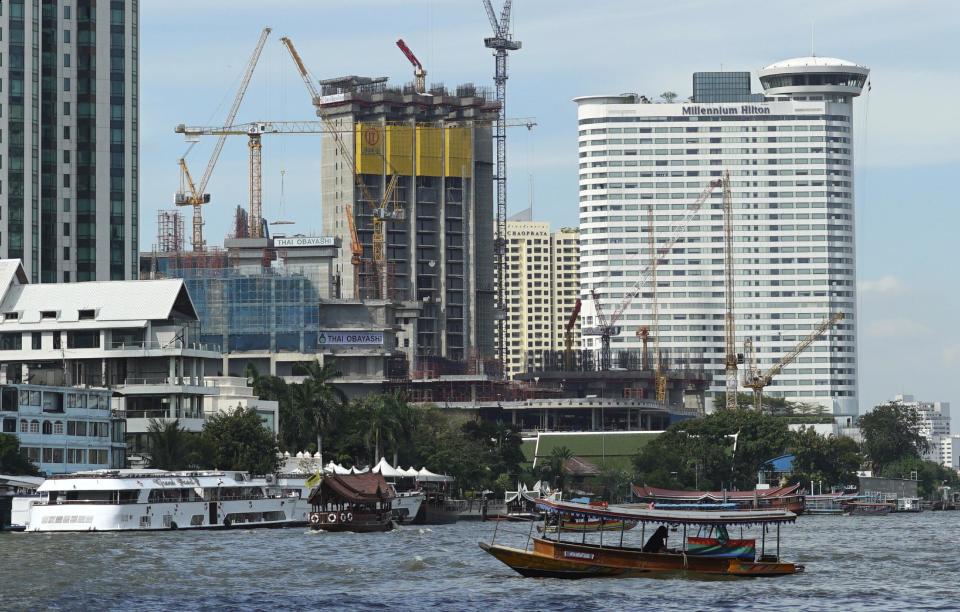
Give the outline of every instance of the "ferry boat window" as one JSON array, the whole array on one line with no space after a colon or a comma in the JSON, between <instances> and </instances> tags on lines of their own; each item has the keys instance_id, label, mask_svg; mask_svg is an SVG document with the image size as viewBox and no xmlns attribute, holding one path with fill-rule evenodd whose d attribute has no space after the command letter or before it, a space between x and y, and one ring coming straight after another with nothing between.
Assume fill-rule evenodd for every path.
<instances>
[{"instance_id":1,"label":"ferry boat window","mask_svg":"<svg viewBox=\"0 0 960 612\"><path fill-rule=\"evenodd\" d=\"M120 490L119 493L119 504L132 504L137 503L138 499L139 491L135 490Z\"/></svg>"}]
</instances>

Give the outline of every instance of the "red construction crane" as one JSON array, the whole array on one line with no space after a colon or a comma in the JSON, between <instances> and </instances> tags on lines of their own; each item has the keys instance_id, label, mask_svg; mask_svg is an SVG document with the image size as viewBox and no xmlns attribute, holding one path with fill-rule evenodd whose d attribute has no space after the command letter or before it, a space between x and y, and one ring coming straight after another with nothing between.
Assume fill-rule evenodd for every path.
<instances>
[{"instance_id":1,"label":"red construction crane","mask_svg":"<svg viewBox=\"0 0 960 612\"><path fill-rule=\"evenodd\" d=\"M582 304L581 300L577 298L573 309L565 326L565 366L569 371L572 367L573 331L581 310Z\"/></svg>"},{"instance_id":2,"label":"red construction crane","mask_svg":"<svg viewBox=\"0 0 960 612\"><path fill-rule=\"evenodd\" d=\"M421 63L402 38L396 41L396 44L414 67L414 79L415 91L418 93L425 93L425 82L426 72Z\"/></svg>"}]
</instances>

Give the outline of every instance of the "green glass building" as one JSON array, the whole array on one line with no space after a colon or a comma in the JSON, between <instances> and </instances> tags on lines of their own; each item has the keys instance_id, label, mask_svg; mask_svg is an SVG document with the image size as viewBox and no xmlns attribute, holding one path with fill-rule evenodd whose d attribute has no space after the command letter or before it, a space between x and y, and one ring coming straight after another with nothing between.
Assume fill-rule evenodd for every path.
<instances>
[{"instance_id":1,"label":"green glass building","mask_svg":"<svg viewBox=\"0 0 960 612\"><path fill-rule=\"evenodd\" d=\"M138 266L138 0L1 0L0 5L0 257L21 259L31 281L48 283L136 278Z\"/></svg>"}]
</instances>

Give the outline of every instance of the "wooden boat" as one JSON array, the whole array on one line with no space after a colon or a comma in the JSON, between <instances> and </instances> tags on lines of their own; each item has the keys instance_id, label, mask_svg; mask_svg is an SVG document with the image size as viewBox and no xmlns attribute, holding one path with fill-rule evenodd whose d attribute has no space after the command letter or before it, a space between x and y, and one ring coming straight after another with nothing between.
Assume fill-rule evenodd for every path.
<instances>
[{"instance_id":1,"label":"wooden boat","mask_svg":"<svg viewBox=\"0 0 960 612\"><path fill-rule=\"evenodd\" d=\"M581 532L618 531L631 530L637 526L637 521L611 520L607 521L585 517L567 517L557 514L552 521L548 519L543 527L538 530L544 533L556 533L558 526L565 532ZM608 508L607 502L588 502L589 506L597 508Z\"/></svg>"},{"instance_id":2,"label":"wooden boat","mask_svg":"<svg viewBox=\"0 0 960 612\"><path fill-rule=\"evenodd\" d=\"M805 511L805 495L800 489L800 483L781 487L777 487L747 491L689 491L665 489L653 487L633 485L634 498L637 502L652 503L656 506L662 503L671 504L722 504L735 503L739 509L784 509L799 515Z\"/></svg>"},{"instance_id":3,"label":"wooden boat","mask_svg":"<svg viewBox=\"0 0 960 612\"><path fill-rule=\"evenodd\" d=\"M844 515L849 516L884 516L890 514L893 510L894 506L890 503L876 502L868 502L856 501L847 503L842 506Z\"/></svg>"},{"instance_id":4,"label":"wooden boat","mask_svg":"<svg viewBox=\"0 0 960 612\"><path fill-rule=\"evenodd\" d=\"M599 532L599 542L587 542L585 533L579 542L562 540L562 529L554 539L530 535L527 546L520 548L495 543L496 531L492 543L480 542L481 548L523 576L534 577L579 578L610 576L648 576L669 573L752 577L789 575L804 571L803 565L781 561L779 555L779 525L795 522L797 516L788 510L675 511L619 506L600 508L582 504L541 500L537 507L549 515L584 518L600 521L638 522L642 525L652 524L660 526L643 548L624 546L623 536L604 539L604 531ZM694 548L686 536L688 528L725 529L731 526L744 527L761 526L763 534L760 553L756 554L754 539L754 556L747 556L750 540L723 540L722 534L714 530L714 538L693 539ZM684 532L681 548L666 548L667 526L682 527ZM776 528L776 554L766 553L766 533L772 527Z\"/></svg>"},{"instance_id":5,"label":"wooden boat","mask_svg":"<svg viewBox=\"0 0 960 612\"><path fill-rule=\"evenodd\" d=\"M373 473L325 475L310 497L311 509L309 520L311 529L336 532L381 532L393 529L392 511L391 503L395 496L393 490L380 474Z\"/></svg>"}]
</instances>

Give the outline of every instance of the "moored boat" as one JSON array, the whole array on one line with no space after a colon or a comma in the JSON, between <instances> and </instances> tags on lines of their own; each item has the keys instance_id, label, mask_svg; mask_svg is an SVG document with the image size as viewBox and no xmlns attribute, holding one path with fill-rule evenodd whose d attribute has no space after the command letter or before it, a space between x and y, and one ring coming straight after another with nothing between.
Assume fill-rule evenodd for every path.
<instances>
[{"instance_id":1,"label":"moored boat","mask_svg":"<svg viewBox=\"0 0 960 612\"><path fill-rule=\"evenodd\" d=\"M662 503L673 504L736 504L739 509L784 509L799 515L805 511L805 496L798 483L781 487L761 488L749 491L689 491L665 489L654 487L633 485L634 501L645 503L652 503L658 506Z\"/></svg>"},{"instance_id":2,"label":"moored boat","mask_svg":"<svg viewBox=\"0 0 960 612\"><path fill-rule=\"evenodd\" d=\"M336 532L346 531L364 533L390 531L394 526L391 503L395 496L392 488L380 474L370 473L337 475L325 475L310 496L311 510L309 520L311 529Z\"/></svg>"},{"instance_id":3,"label":"moored boat","mask_svg":"<svg viewBox=\"0 0 960 612\"><path fill-rule=\"evenodd\" d=\"M578 541L562 541L563 529L553 538L529 536L527 545L522 548L496 544L496 531L492 543L480 542L481 548L523 576L534 577L581 578L608 576L648 576L673 572L695 575L712 575L753 577L789 575L804 571L803 565L780 560L780 525L796 521L796 515L788 510L679 511L619 506L602 507L543 499L538 502L538 508L549 515L582 518L599 521L634 521L644 526L660 525L642 547L624 546L624 532L605 539L603 529L598 534L599 542L586 540L586 534ZM729 540L726 529L733 526L743 528L760 527L762 532L760 553L756 553L756 540ZM684 529L680 548L670 548L667 544L670 526ZM776 553L767 553L767 530L776 527ZM696 536L691 540L686 537L688 528L714 529L708 537Z\"/></svg>"},{"instance_id":4,"label":"moored boat","mask_svg":"<svg viewBox=\"0 0 960 612\"><path fill-rule=\"evenodd\" d=\"M37 489L41 497L31 504L26 532L64 531L100 531L277 527L291 525L295 503L269 493L266 488L240 472L198 471L172 472L148 469L132 470L106 469L51 476Z\"/></svg>"},{"instance_id":5,"label":"moored boat","mask_svg":"<svg viewBox=\"0 0 960 612\"><path fill-rule=\"evenodd\" d=\"M883 502L875 502L853 501L843 505L843 513L847 516L885 516L891 513L894 508L894 504Z\"/></svg>"}]
</instances>

